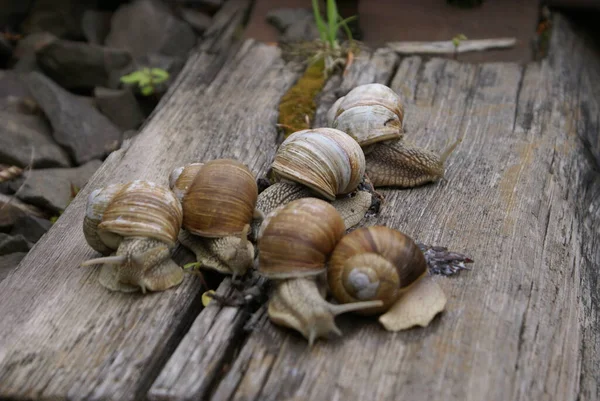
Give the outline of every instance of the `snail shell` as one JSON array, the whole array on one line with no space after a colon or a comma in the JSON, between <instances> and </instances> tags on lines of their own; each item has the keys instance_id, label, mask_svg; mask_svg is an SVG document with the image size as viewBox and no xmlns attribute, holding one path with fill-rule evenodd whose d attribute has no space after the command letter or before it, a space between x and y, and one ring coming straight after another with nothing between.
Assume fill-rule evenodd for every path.
<instances>
[{"instance_id":1,"label":"snail shell","mask_svg":"<svg viewBox=\"0 0 600 401\"><path fill-rule=\"evenodd\" d=\"M258 189L254 175L244 164L232 159L218 159L203 163L196 163L180 168L175 169L170 175L170 186L178 198L182 200L184 214L183 221L183 227L190 232L199 236L211 238L239 235L252 220L258 195Z\"/></svg>"},{"instance_id":2,"label":"snail shell","mask_svg":"<svg viewBox=\"0 0 600 401\"><path fill-rule=\"evenodd\" d=\"M404 110L399 97L393 90L384 85L373 83L359 86L353 89L344 97L337 100L328 112L328 126L341 130L354 138L363 147L377 142L395 139L401 139L403 135L403 125Z\"/></svg>"},{"instance_id":3,"label":"snail shell","mask_svg":"<svg viewBox=\"0 0 600 401\"><path fill-rule=\"evenodd\" d=\"M94 190L89 196L83 225L84 234L89 245L94 249L104 254L108 254L117 249L123 237L140 237L156 239L165 243L171 247L175 245L182 222L182 208L178 201L168 189L149 181L137 180L126 184L113 184L101 189Z\"/></svg>"},{"instance_id":4,"label":"snail shell","mask_svg":"<svg viewBox=\"0 0 600 401\"><path fill-rule=\"evenodd\" d=\"M396 230L383 226L372 226L357 229L342 238L337 245L332 253L327 271L329 287L334 297L341 303L349 303L358 301L381 300L384 304L380 307L360 310L356 313L368 315L387 311L410 286L426 274L427 264L423 253L411 238Z\"/></svg>"},{"instance_id":5,"label":"snail shell","mask_svg":"<svg viewBox=\"0 0 600 401\"><path fill-rule=\"evenodd\" d=\"M259 272L267 277L280 279L284 278L299 277L318 274L324 271L326 261L337 243L345 233L345 225L340 215L334 207L326 201L315 198L302 198L279 207L267 215L261 226L258 237L259 257Z\"/></svg>"},{"instance_id":6,"label":"snail shell","mask_svg":"<svg viewBox=\"0 0 600 401\"><path fill-rule=\"evenodd\" d=\"M273 162L272 169L277 176L305 185L328 200L334 200L336 196L350 193L357 188L365 172L366 165L364 153L357 142L340 130L329 128L317 128L319 129L297 131L289 136L280 146Z\"/></svg>"}]
</instances>

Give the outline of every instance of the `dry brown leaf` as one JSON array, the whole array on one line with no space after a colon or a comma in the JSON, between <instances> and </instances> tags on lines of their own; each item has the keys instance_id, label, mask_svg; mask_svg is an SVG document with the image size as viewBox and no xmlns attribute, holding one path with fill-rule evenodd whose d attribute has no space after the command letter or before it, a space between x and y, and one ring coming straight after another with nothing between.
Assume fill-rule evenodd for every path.
<instances>
[{"instance_id":1,"label":"dry brown leaf","mask_svg":"<svg viewBox=\"0 0 600 401\"><path fill-rule=\"evenodd\" d=\"M379 317L380 323L389 331L398 331L410 328L414 326L419 326L426 327L437 314L444 310L447 300L446 296L441 288L432 276L427 276L417 282L391 307L389 311Z\"/></svg>"}]
</instances>

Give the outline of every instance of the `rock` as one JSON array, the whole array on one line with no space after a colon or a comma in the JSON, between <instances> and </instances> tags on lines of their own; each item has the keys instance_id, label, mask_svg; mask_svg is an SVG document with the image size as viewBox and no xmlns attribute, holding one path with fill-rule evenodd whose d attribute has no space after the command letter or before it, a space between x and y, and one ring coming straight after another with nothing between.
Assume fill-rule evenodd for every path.
<instances>
[{"instance_id":1,"label":"rock","mask_svg":"<svg viewBox=\"0 0 600 401\"><path fill-rule=\"evenodd\" d=\"M196 43L196 37L192 29L184 22L173 16L165 5L157 0L136 0L131 3L120 6L114 14L111 21L111 28L105 42L105 46L129 50L133 57L137 59L151 53L155 53L185 59L188 53Z\"/></svg>"},{"instance_id":2,"label":"rock","mask_svg":"<svg viewBox=\"0 0 600 401\"><path fill-rule=\"evenodd\" d=\"M78 42L63 40L56 40L40 49L37 53L37 62L45 73L58 84L67 89L90 89L96 86L118 87L121 71L131 63L132 59L127 51L109 48Z\"/></svg>"},{"instance_id":3,"label":"rock","mask_svg":"<svg viewBox=\"0 0 600 401\"><path fill-rule=\"evenodd\" d=\"M0 194L0 231L9 231L19 219L24 216L30 215L42 218L48 217L47 215L35 206L29 205L24 203L18 199L8 195Z\"/></svg>"},{"instance_id":4,"label":"rock","mask_svg":"<svg viewBox=\"0 0 600 401\"><path fill-rule=\"evenodd\" d=\"M27 252L16 252L6 255L0 256L0 282L7 277L9 273L15 269L23 258L27 255Z\"/></svg>"},{"instance_id":5,"label":"rock","mask_svg":"<svg viewBox=\"0 0 600 401\"><path fill-rule=\"evenodd\" d=\"M85 10L95 8L97 0L36 0L26 20L22 26L23 32L27 34L41 32L49 32L61 38L66 37L77 39L83 38L83 34L81 24L82 17Z\"/></svg>"},{"instance_id":6,"label":"rock","mask_svg":"<svg viewBox=\"0 0 600 401\"><path fill-rule=\"evenodd\" d=\"M1 36L0 37L0 66L4 66L7 65L10 60L12 56L13 51L12 46L9 42L8 40Z\"/></svg>"},{"instance_id":7,"label":"rock","mask_svg":"<svg viewBox=\"0 0 600 401\"><path fill-rule=\"evenodd\" d=\"M4 233L0 233L0 256L10 254L16 252L28 252L30 248L28 241L21 235L12 236L8 234Z\"/></svg>"},{"instance_id":8,"label":"rock","mask_svg":"<svg viewBox=\"0 0 600 401\"><path fill-rule=\"evenodd\" d=\"M25 215L16 220L10 233L13 236L22 235L28 242L35 243L52 227L52 223L48 220L29 215Z\"/></svg>"},{"instance_id":9,"label":"rock","mask_svg":"<svg viewBox=\"0 0 600 401\"><path fill-rule=\"evenodd\" d=\"M0 98L12 97L21 98L31 97L31 93L28 88L27 84L21 79L21 75L9 70L0 70Z\"/></svg>"},{"instance_id":10,"label":"rock","mask_svg":"<svg viewBox=\"0 0 600 401\"><path fill-rule=\"evenodd\" d=\"M280 33L284 33L288 28L297 22L304 19L309 18L314 18L313 13L310 9L298 8L282 8L269 11L266 16L266 21L275 27Z\"/></svg>"},{"instance_id":11,"label":"rock","mask_svg":"<svg viewBox=\"0 0 600 401\"><path fill-rule=\"evenodd\" d=\"M55 213L61 213L68 205L72 199L72 185L78 188L84 187L88 180L100 166L102 162L98 160L93 160L80 167L74 168L59 168L32 170L25 173L24 178L11 182L11 186L14 191L21 186L21 190L17 193L17 197L23 201Z\"/></svg>"},{"instance_id":12,"label":"rock","mask_svg":"<svg viewBox=\"0 0 600 401\"><path fill-rule=\"evenodd\" d=\"M92 44L102 45L110 29L110 24L112 13L108 12L93 10L86 10L83 14L81 22L83 34L88 42Z\"/></svg>"},{"instance_id":13,"label":"rock","mask_svg":"<svg viewBox=\"0 0 600 401\"><path fill-rule=\"evenodd\" d=\"M49 120L54 130L53 135L54 139L68 151L75 161L79 165L96 158L100 158L118 147L121 137L121 132L111 121L97 110L84 102L78 101L76 97L60 87L50 79L38 73L34 72L29 75L27 81L30 90Z\"/></svg>"},{"instance_id":14,"label":"rock","mask_svg":"<svg viewBox=\"0 0 600 401\"><path fill-rule=\"evenodd\" d=\"M212 18L208 15L200 11L194 9L188 8L181 8L179 11L180 17L185 21L195 30L198 35L202 35L208 28L212 22Z\"/></svg>"},{"instance_id":15,"label":"rock","mask_svg":"<svg viewBox=\"0 0 600 401\"><path fill-rule=\"evenodd\" d=\"M27 14L32 4L33 0L23 0L19 1L11 0L0 0L0 27L11 27L16 28L20 24L22 20Z\"/></svg>"},{"instance_id":16,"label":"rock","mask_svg":"<svg viewBox=\"0 0 600 401\"><path fill-rule=\"evenodd\" d=\"M56 36L47 32L32 33L19 41L12 56L18 60L13 67L14 71L26 73L26 72L37 71L39 70L36 53L42 48L57 39Z\"/></svg>"},{"instance_id":17,"label":"rock","mask_svg":"<svg viewBox=\"0 0 600 401\"><path fill-rule=\"evenodd\" d=\"M137 129L145 119L145 117L136 99L131 90L127 89L117 90L98 87L94 89L94 94L98 109L123 131L133 129Z\"/></svg>"},{"instance_id":18,"label":"rock","mask_svg":"<svg viewBox=\"0 0 600 401\"><path fill-rule=\"evenodd\" d=\"M67 167L71 165L69 158L65 150L55 143L52 137L50 127L43 117L39 116L22 114L4 111L0 111L0 146L0 163L22 167L27 167L30 163L33 154L33 167L37 168L58 167Z\"/></svg>"}]
</instances>

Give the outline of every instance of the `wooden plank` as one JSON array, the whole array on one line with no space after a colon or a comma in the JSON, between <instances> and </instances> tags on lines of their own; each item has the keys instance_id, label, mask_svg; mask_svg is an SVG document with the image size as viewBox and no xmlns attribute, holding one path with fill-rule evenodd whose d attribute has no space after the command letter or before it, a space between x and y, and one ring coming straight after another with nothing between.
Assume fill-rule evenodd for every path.
<instances>
[{"instance_id":1,"label":"wooden plank","mask_svg":"<svg viewBox=\"0 0 600 401\"><path fill-rule=\"evenodd\" d=\"M584 55L591 56L567 22L557 17L553 42L556 50L547 61L523 67L508 63L469 65L446 60L403 59L393 83L407 102L406 119L407 134L417 143L436 149L464 134L464 140L448 163L446 182L405 191L385 190L386 202L378 219L368 223L393 226L424 242L440 244L474 255L474 269L451 279L436 278L448 296L447 310L427 328L392 334L384 331L376 322L351 315L336 318L344 334L342 339L319 342L310 350L301 335L275 326L265 318L248 339L229 371L213 394L211 400L408 399L446 400L513 399L597 400L600 380L598 274L599 180L593 159L587 156L577 135L581 117L587 134L594 120L581 115L581 107L597 107L597 98L581 97L582 83L597 86L597 82L580 76L586 72ZM414 76L416 84L399 87Z\"/></svg>"},{"instance_id":2,"label":"wooden plank","mask_svg":"<svg viewBox=\"0 0 600 401\"><path fill-rule=\"evenodd\" d=\"M13 273L0 284L0 398L20 399L119 400L139 399L145 392L199 310L201 290L199 280L190 276L176 289L144 296L110 293L98 284L96 270L76 268L81 262L95 255L85 242L80 228L86 199L92 189L112 182L124 182L134 179L150 179L166 185L169 172L175 167L193 161L226 157L237 158L258 174L264 172L273 155L275 139L276 104L296 77L284 64L277 49L249 41L226 61L221 54L198 53L192 56L160 109L128 147L112 154L72 203L52 229L32 250Z\"/></svg>"}]
</instances>

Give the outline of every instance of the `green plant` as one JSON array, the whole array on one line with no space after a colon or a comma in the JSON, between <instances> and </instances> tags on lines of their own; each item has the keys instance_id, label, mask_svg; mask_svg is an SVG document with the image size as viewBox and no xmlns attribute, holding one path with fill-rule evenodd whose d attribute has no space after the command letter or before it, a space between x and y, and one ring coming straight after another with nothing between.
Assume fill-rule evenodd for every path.
<instances>
[{"instance_id":1,"label":"green plant","mask_svg":"<svg viewBox=\"0 0 600 401\"><path fill-rule=\"evenodd\" d=\"M346 34L351 41L353 39L347 23L356 19L356 16L352 16L345 19L342 19L338 12L337 6L335 0L327 0L327 22L324 21L321 14L318 0L312 0L313 10L317 27L319 31L321 41L328 44L333 49L339 48L339 44L337 40L337 34L340 28L344 28Z\"/></svg>"},{"instance_id":2,"label":"green plant","mask_svg":"<svg viewBox=\"0 0 600 401\"><path fill-rule=\"evenodd\" d=\"M350 42L353 41L351 32L348 26L348 22L354 21L357 17L353 16L343 19L339 14L335 0L326 0L326 21L323 19L319 5L319 0L312 0L313 11L315 20L319 33L321 43L325 45L325 48L317 52L315 58L323 57L325 60L325 72L328 73L339 63L344 60L344 55L340 45L337 39L338 31L343 28Z\"/></svg>"},{"instance_id":3,"label":"green plant","mask_svg":"<svg viewBox=\"0 0 600 401\"><path fill-rule=\"evenodd\" d=\"M454 46L455 51L454 52L454 57L456 60L458 53L458 48L462 40L467 40L467 37L463 34L458 34L452 38L452 42Z\"/></svg>"},{"instance_id":4,"label":"green plant","mask_svg":"<svg viewBox=\"0 0 600 401\"><path fill-rule=\"evenodd\" d=\"M156 85L165 82L169 77L169 73L165 70L158 68L143 68L121 77L120 81L126 84L137 84L142 94L146 96L153 94L156 90Z\"/></svg>"}]
</instances>

